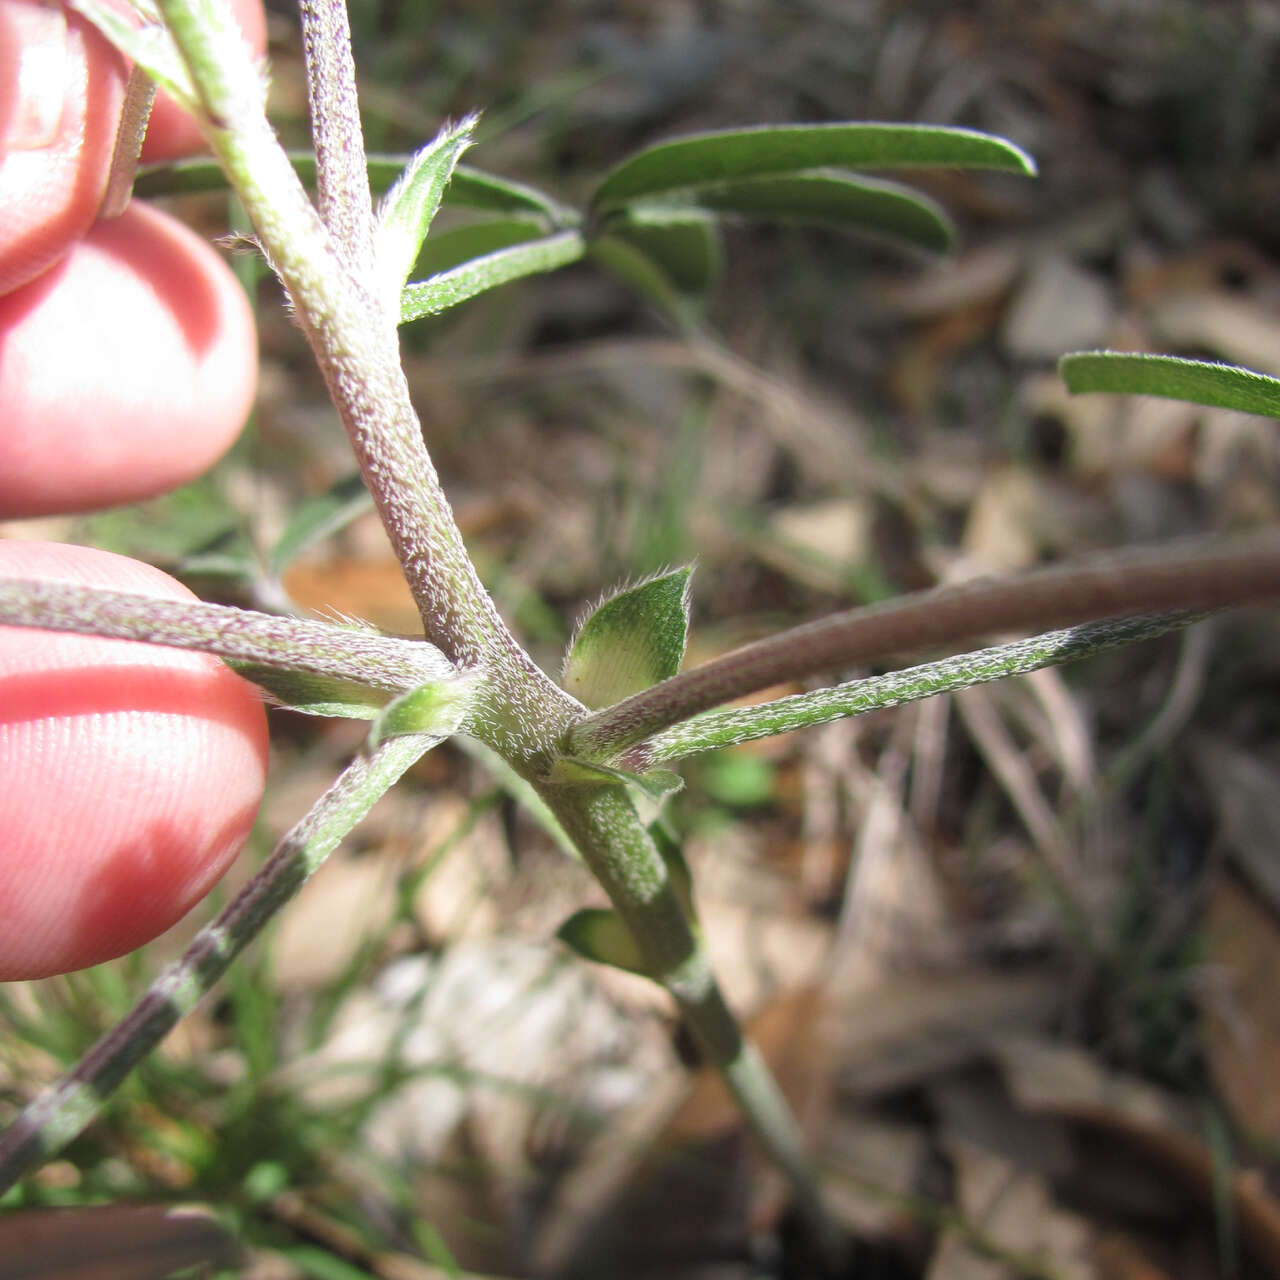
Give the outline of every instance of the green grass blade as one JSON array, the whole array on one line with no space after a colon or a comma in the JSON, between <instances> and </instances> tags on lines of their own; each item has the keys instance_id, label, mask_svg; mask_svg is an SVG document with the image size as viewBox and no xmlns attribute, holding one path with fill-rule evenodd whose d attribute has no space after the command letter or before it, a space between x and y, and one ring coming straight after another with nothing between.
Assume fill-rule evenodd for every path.
<instances>
[{"instance_id":1,"label":"green grass blade","mask_svg":"<svg viewBox=\"0 0 1280 1280\"><path fill-rule=\"evenodd\" d=\"M638 153L611 171L597 188L592 203L596 209L610 208L635 198L731 180L784 174L825 167L882 168L947 166L997 169L1031 175L1035 164L1025 152L1005 139L966 129L906 124L842 123L760 127L693 135L662 143Z\"/></svg>"},{"instance_id":2,"label":"green grass blade","mask_svg":"<svg viewBox=\"0 0 1280 1280\"><path fill-rule=\"evenodd\" d=\"M1280 379L1232 365L1185 359L1176 356L1100 351L1067 354L1059 362L1059 371L1072 394L1098 392L1151 395L1280 419Z\"/></svg>"},{"instance_id":3,"label":"green grass blade","mask_svg":"<svg viewBox=\"0 0 1280 1280\"><path fill-rule=\"evenodd\" d=\"M384 742L375 753L358 755L297 825L282 840L262 869L213 923L202 929L180 960L167 968L122 1022L100 1039L75 1069L29 1105L0 1138L0 1195L30 1168L50 1157L85 1130L111 1092L218 980L239 953L294 894L385 791L439 739L403 737Z\"/></svg>"},{"instance_id":4,"label":"green grass blade","mask_svg":"<svg viewBox=\"0 0 1280 1280\"><path fill-rule=\"evenodd\" d=\"M940 253L950 250L954 239L954 227L940 206L922 194L895 182L836 172L808 172L699 186L679 194L679 202L718 213L827 226L838 230L865 232ZM655 206L641 205L646 210Z\"/></svg>"},{"instance_id":5,"label":"green grass blade","mask_svg":"<svg viewBox=\"0 0 1280 1280\"><path fill-rule=\"evenodd\" d=\"M623 766L645 770L696 754L894 706L1084 658L1105 650L1149 639L1197 620L1202 614L1184 613L1104 621L1050 632L1032 638L959 655L894 672L747 707L707 712L662 732L622 755Z\"/></svg>"},{"instance_id":6,"label":"green grass blade","mask_svg":"<svg viewBox=\"0 0 1280 1280\"><path fill-rule=\"evenodd\" d=\"M497 251L422 281L409 284L402 292L400 320L402 324L429 315L438 314L493 288L526 276L548 272L582 259L587 249L580 231L569 230Z\"/></svg>"}]
</instances>

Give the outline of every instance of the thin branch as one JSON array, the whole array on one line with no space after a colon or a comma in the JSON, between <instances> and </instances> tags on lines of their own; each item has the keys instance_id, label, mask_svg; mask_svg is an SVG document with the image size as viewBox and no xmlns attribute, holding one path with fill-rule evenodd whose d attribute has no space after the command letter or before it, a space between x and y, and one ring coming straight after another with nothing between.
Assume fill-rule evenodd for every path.
<instances>
[{"instance_id":1,"label":"thin branch","mask_svg":"<svg viewBox=\"0 0 1280 1280\"><path fill-rule=\"evenodd\" d=\"M584 719L568 734L567 753L592 758L616 757L622 750L699 712L776 683L927 646L961 643L994 632L1072 625L1101 618L1219 608L1280 598L1280 534L1269 532L1229 543L1201 540L1109 555L1067 567L1040 570L1001 580L976 580L826 617L777 634L696 667Z\"/></svg>"},{"instance_id":2,"label":"thin branch","mask_svg":"<svg viewBox=\"0 0 1280 1280\"><path fill-rule=\"evenodd\" d=\"M388 740L373 755L357 757L295 827L283 838L263 868L213 922L201 930L181 958L165 970L124 1020L100 1039L71 1072L34 1101L0 1137L0 1195L30 1168L46 1160L88 1127L106 1099L132 1069L211 988L271 917L292 897L342 839L362 819L375 802L437 739L419 735Z\"/></svg>"},{"instance_id":3,"label":"thin branch","mask_svg":"<svg viewBox=\"0 0 1280 1280\"><path fill-rule=\"evenodd\" d=\"M489 674L489 713L481 726L488 739L514 761L533 760L563 733L580 707L540 671L507 630L472 564L426 448L400 364L397 336L372 297L373 279L356 280L302 187L265 116L261 81L240 40L219 26L205 22L203 7L190 0L157 0L211 122L209 140L253 222L262 245L289 292L413 594L428 638L459 666L485 666Z\"/></svg>"},{"instance_id":4,"label":"thin branch","mask_svg":"<svg viewBox=\"0 0 1280 1280\"><path fill-rule=\"evenodd\" d=\"M1147 640L1197 621L1197 612L1089 624L947 658L901 670L746 707L710 711L673 726L623 753L619 767L641 771L703 752L895 706L1077 660L1120 646Z\"/></svg>"},{"instance_id":5,"label":"thin branch","mask_svg":"<svg viewBox=\"0 0 1280 1280\"><path fill-rule=\"evenodd\" d=\"M0 578L0 624L104 636L214 653L224 658L316 674L399 692L458 674L438 648L424 642L385 636L373 630L277 616L195 601L175 601L70 584Z\"/></svg>"},{"instance_id":6,"label":"thin branch","mask_svg":"<svg viewBox=\"0 0 1280 1280\"><path fill-rule=\"evenodd\" d=\"M321 216L358 277L369 279L374 264L372 202L367 172L346 0L299 0L312 132L316 157L317 189Z\"/></svg>"}]
</instances>

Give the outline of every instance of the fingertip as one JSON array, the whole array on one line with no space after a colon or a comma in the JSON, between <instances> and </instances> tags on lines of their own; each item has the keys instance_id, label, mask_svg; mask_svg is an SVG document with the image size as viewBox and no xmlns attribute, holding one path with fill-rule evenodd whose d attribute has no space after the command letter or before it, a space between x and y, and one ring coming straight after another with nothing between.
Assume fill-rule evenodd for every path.
<instances>
[{"instance_id":1,"label":"fingertip","mask_svg":"<svg viewBox=\"0 0 1280 1280\"><path fill-rule=\"evenodd\" d=\"M0 930L0 979L30 978L81 968L128 952L163 932L201 899L225 872L250 832L265 782L267 755L265 711L252 688L211 655L72 634L0 628L0 807L0 897L5 927ZM0 542L0 574L88 584L168 598L193 598L181 584L149 566L101 551L42 543Z\"/></svg>"},{"instance_id":2,"label":"fingertip","mask_svg":"<svg viewBox=\"0 0 1280 1280\"><path fill-rule=\"evenodd\" d=\"M134 204L118 219L98 223L54 269L0 301L0 401L5 407L5 430L0 435L0 512L16 517L93 509L149 497L189 481L207 469L233 443L251 408L257 369L256 335L251 310L242 288L216 253L185 227L146 205Z\"/></svg>"}]
</instances>

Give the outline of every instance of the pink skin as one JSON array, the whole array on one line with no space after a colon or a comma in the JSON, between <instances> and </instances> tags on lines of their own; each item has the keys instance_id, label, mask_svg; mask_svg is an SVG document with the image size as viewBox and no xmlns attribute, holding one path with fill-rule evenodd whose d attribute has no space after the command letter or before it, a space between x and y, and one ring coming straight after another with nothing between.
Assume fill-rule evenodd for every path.
<instances>
[{"instance_id":1,"label":"pink skin","mask_svg":"<svg viewBox=\"0 0 1280 1280\"><path fill-rule=\"evenodd\" d=\"M136 205L117 221L97 221L126 67L79 17L24 0L0 0L0 295L0 518L89 509L159 493L201 473L230 445L247 415L257 374L251 314L235 281L215 251L160 213ZM267 746L264 709L252 690L215 659L172 649L0 627L0 979L36 977L78 968L125 953L167 929L216 884L249 833L264 784ZM0 576L44 578L181 598L187 589L153 568L88 548L0 541ZM236 1L261 49L261 5ZM160 142L165 155L186 144L170 124Z\"/></svg>"}]
</instances>

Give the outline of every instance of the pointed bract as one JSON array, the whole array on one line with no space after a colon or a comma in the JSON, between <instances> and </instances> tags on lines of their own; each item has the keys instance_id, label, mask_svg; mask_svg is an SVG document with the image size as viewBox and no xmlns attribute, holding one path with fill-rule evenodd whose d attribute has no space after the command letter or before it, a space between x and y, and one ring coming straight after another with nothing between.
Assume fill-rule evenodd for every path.
<instances>
[{"instance_id":1,"label":"pointed bract","mask_svg":"<svg viewBox=\"0 0 1280 1280\"><path fill-rule=\"evenodd\" d=\"M378 274L389 302L395 302L412 269L460 156L470 144L477 117L470 114L456 125L442 129L434 141L417 152L379 205L375 238L375 248Z\"/></svg>"},{"instance_id":2,"label":"pointed bract","mask_svg":"<svg viewBox=\"0 0 1280 1280\"><path fill-rule=\"evenodd\" d=\"M693 566L684 566L621 590L601 602L582 623L569 648L563 668L562 683L566 689L592 710L607 706L678 673L686 647L689 611L689 587Z\"/></svg>"}]
</instances>

